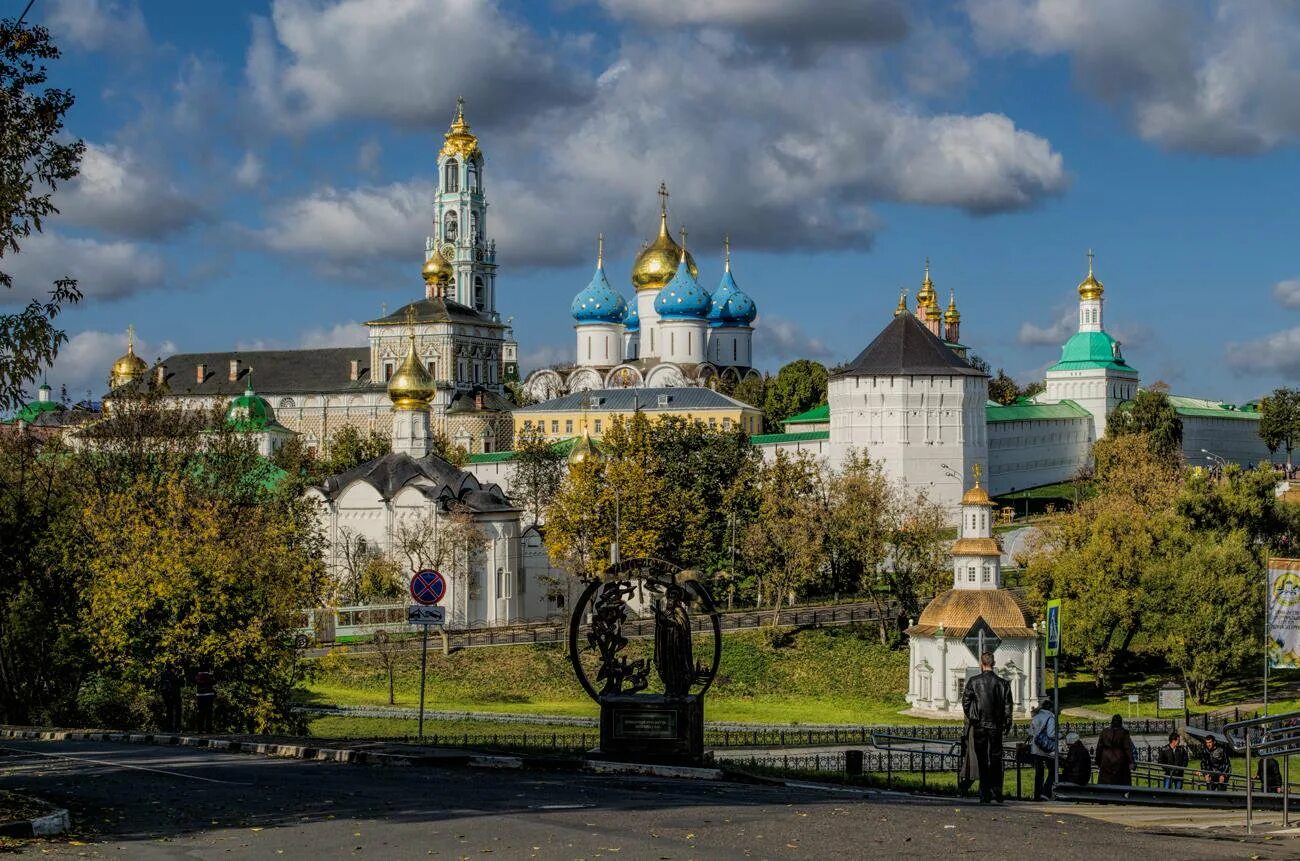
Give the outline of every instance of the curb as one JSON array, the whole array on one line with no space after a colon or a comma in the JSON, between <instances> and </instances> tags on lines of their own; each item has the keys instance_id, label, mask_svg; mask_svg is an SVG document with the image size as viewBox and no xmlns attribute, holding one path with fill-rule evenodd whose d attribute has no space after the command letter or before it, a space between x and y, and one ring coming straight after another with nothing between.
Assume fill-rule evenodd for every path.
<instances>
[{"instance_id":1,"label":"curb","mask_svg":"<svg viewBox=\"0 0 1300 861\"><path fill-rule=\"evenodd\" d=\"M68 809L58 808L47 814L29 819L0 822L0 836L21 839L59 835L70 829L71 821Z\"/></svg>"},{"instance_id":2,"label":"curb","mask_svg":"<svg viewBox=\"0 0 1300 861\"><path fill-rule=\"evenodd\" d=\"M716 768L630 763L569 757L547 757L477 753L469 751L452 751L436 754L418 753L406 754L289 744L254 742L197 736L86 730L40 730L0 726L0 739L59 741L93 741L117 743L165 745L202 748L217 751L316 761L399 767L430 766L549 771L575 771L600 775L624 774L665 778L721 781L733 779L721 769Z\"/></svg>"}]
</instances>

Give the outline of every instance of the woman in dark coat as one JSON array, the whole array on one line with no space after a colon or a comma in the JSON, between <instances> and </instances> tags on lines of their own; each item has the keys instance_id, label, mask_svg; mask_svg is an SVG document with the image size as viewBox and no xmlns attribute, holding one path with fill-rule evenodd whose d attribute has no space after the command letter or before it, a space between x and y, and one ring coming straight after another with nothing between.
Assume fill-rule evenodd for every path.
<instances>
[{"instance_id":1,"label":"woman in dark coat","mask_svg":"<svg viewBox=\"0 0 1300 861\"><path fill-rule=\"evenodd\" d=\"M1098 783L1109 785L1132 785L1131 771L1133 744L1130 734L1123 726L1122 717L1116 713L1112 718L1110 727L1102 731L1098 740L1095 757L1098 768Z\"/></svg>"},{"instance_id":2,"label":"woman in dark coat","mask_svg":"<svg viewBox=\"0 0 1300 861\"><path fill-rule=\"evenodd\" d=\"M1062 780L1067 783L1079 785L1085 785L1090 782L1092 761L1087 749L1076 732L1072 731L1066 735L1067 750L1062 773Z\"/></svg>"}]
</instances>

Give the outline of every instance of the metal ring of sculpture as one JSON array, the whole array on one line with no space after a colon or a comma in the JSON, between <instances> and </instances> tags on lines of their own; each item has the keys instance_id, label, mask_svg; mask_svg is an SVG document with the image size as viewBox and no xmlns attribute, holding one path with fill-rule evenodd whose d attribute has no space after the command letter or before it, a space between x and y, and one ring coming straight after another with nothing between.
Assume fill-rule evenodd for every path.
<instances>
[{"instance_id":1,"label":"metal ring of sculpture","mask_svg":"<svg viewBox=\"0 0 1300 861\"><path fill-rule=\"evenodd\" d=\"M654 666L668 696L704 695L716 677L722 653L721 619L710 595L694 574L655 558L638 558L615 563L585 589L573 608L568 634L569 654L575 674L586 693L598 702L606 695L637 693L648 688L651 663L644 658L630 659L622 654L630 640L623 627L630 622L628 600L640 592L653 611L655 649ZM704 615L710 621L698 630L710 630L713 635L712 657L708 667L694 661L693 636L698 632L690 617L693 607L697 616ZM591 619L586 624L586 648L595 651L600 661L595 679L590 678L582 663L579 645L588 611Z\"/></svg>"}]
</instances>

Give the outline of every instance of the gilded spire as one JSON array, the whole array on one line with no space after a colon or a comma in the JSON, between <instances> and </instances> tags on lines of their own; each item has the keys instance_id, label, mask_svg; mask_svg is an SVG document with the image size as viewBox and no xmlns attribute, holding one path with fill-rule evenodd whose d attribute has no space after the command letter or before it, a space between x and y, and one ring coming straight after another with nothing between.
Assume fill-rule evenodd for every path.
<instances>
[{"instance_id":1,"label":"gilded spire","mask_svg":"<svg viewBox=\"0 0 1300 861\"><path fill-rule=\"evenodd\" d=\"M667 225L667 204L669 193L666 186L666 182L661 182L658 192L661 202L661 216L659 234L660 237L669 237Z\"/></svg>"},{"instance_id":2,"label":"gilded spire","mask_svg":"<svg viewBox=\"0 0 1300 861\"><path fill-rule=\"evenodd\" d=\"M943 316L946 323L956 323L961 319L955 301L955 291L950 289L950 299L946 310Z\"/></svg>"},{"instance_id":3,"label":"gilded spire","mask_svg":"<svg viewBox=\"0 0 1300 861\"><path fill-rule=\"evenodd\" d=\"M631 278L634 289L638 291L647 290L658 291L671 280L681 262L682 250L670 235L667 224L667 207L668 191L665 183L661 182L658 191L660 199L660 221L658 234L654 240L643 247L633 263ZM686 262L693 277L698 277L698 271L692 257L688 252Z\"/></svg>"},{"instance_id":4,"label":"gilded spire","mask_svg":"<svg viewBox=\"0 0 1300 861\"><path fill-rule=\"evenodd\" d=\"M134 325L129 323L127 328L128 340L128 354L133 354L134 332Z\"/></svg>"},{"instance_id":5,"label":"gilded spire","mask_svg":"<svg viewBox=\"0 0 1300 861\"><path fill-rule=\"evenodd\" d=\"M1097 300L1102 297L1104 290L1103 284L1095 277L1093 268L1094 252L1090 249L1087 253L1088 261L1088 273L1086 277L1078 286L1078 292L1081 300Z\"/></svg>"},{"instance_id":6,"label":"gilded spire","mask_svg":"<svg viewBox=\"0 0 1300 861\"><path fill-rule=\"evenodd\" d=\"M143 377L148 369L146 363L134 353L134 325L129 325L127 330L128 338L128 349L126 353L115 361L110 369L110 387L115 388Z\"/></svg>"},{"instance_id":7,"label":"gilded spire","mask_svg":"<svg viewBox=\"0 0 1300 861\"><path fill-rule=\"evenodd\" d=\"M933 281L930 276L930 262L928 256L925 260L924 274L922 283L917 295L917 300L918 314L924 314L925 309L932 305L937 305Z\"/></svg>"},{"instance_id":8,"label":"gilded spire","mask_svg":"<svg viewBox=\"0 0 1300 861\"><path fill-rule=\"evenodd\" d=\"M729 235L724 235L724 272L731 272L730 244Z\"/></svg>"},{"instance_id":9,"label":"gilded spire","mask_svg":"<svg viewBox=\"0 0 1300 861\"><path fill-rule=\"evenodd\" d=\"M981 464L977 463L972 466L972 472L974 479L974 485L965 492L961 501L961 505L978 505L990 507L994 507L986 490L980 484L983 468Z\"/></svg>"},{"instance_id":10,"label":"gilded spire","mask_svg":"<svg viewBox=\"0 0 1300 861\"><path fill-rule=\"evenodd\" d=\"M687 251L686 250L687 231L684 225L679 228L680 244L681 253L679 262L684 263L686 260Z\"/></svg>"},{"instance_id":11,"label":"gilded spire","mask_svg":"<svg viewBox=\"0 0 1300 861\"><path fill-rule=\"evenodd\" d=\"M598 246L597 269L603 269L603 233L598 233Z\"/></svg>"},{"instance_id":12,"label":"gilded spire","mask_svg":"<svg viewBox=\"0 0 1300 861\"><path fill-rule=\"evenodd\" d=\"M900 290L899 300L893 316L897 317L903 314L907 313L906 298L907 291L905 288Z\"/></svg>"},{"instance_id":13,"label":"gilded spire","mask_svg":"<svg viewBox=\"0 0 1300 861\"><path fill-rule=\"evenodd\" d=\"M441 150L442 157L457 156L463 159L471 159L480 158L481 154L476 136L470 131L470 126L464 116L464 97L457 97L457 113L450 126L449 130L445 135L445 142Z\"/></svg>"}]
</instances>

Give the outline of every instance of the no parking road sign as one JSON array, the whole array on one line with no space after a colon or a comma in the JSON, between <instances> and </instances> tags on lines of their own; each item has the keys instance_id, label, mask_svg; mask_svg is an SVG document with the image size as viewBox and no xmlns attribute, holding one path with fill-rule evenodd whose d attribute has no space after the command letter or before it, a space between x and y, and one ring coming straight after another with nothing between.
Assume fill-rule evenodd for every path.
<instances>
[{"instance_id":1,"label":"no parking road sign","mask_svg":"<svg viewBox=\"0 0 1300 861\"><path fill-rule=\"evenodd\" d=\"M412 577L410 583L410 593L414 601L420 605L429 606L438 604L446 594L446 580L438 571L427 569L415 573Z\"/></svg>"}]
</instances>

